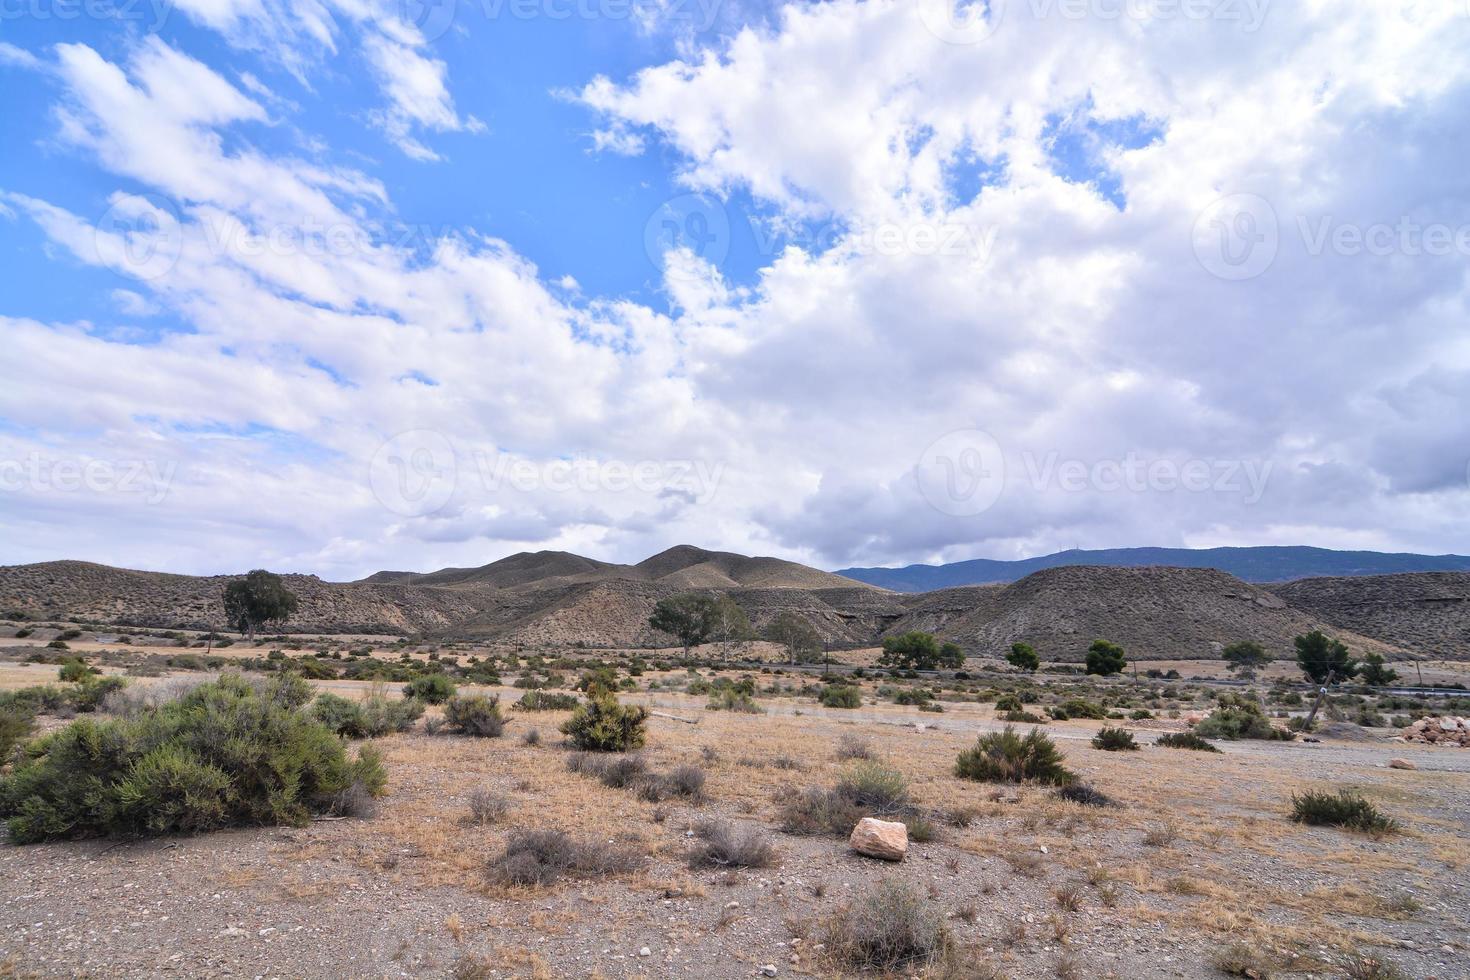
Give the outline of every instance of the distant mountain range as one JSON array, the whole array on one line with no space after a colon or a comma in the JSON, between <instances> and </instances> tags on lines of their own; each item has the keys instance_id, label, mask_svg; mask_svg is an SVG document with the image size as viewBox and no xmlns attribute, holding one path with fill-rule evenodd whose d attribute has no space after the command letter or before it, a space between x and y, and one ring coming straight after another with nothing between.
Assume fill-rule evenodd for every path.
<instances>
[{"instance_id":1,"label":"distant mountain range","mask_svg":"<svg viewBox=\"0 0 1470 980\"><path fill-rule=\"evenodd\" d=\"M1042 557L1010 561L978 559L939 565L912 565L900 568L860 567L841 569L834 574L898 592L922 592L969 585L1013 583L1039 570L1067 566L1136 567L1157 566L1216 569L1250 582L1283 582L1312 577L1351 577L1420 572L1470 571L1470 557L1455 555L1427 555L1333 550L1309 547L1226 547L1210 549L1134 548L1099 550L1070 550Z\"/></svg>"},{"instance_id":2,"label":"distant mountain range","mask_svg":"<svg viewBox=\"0 0 1470 980\"><path fill-rule=\"evenodd\" d=\"M1251 638L1278 656L1288 655L1295 635L1320 628L1362 653L1470 658L1470 571L1436 571L1370 576L1369 571L1470 567L1470 560L1345 553L1302 548L1070 552L1028 562L970 562L938 568L851 570L844 577L788 561L678 546L633 565L614 564L563 552L521 553L478 568L448 568L430 572L383 571L356 582L326 582L312 575L283 575L300 604L288 632L393 635L493 643L547 650L576 646L609 649L668 647L673 639L650 628L649 617L659 599L691 590L727 594L762 631L783 611L802 615L835 648L868 646L908 630L930 631L980 657L1000 657L1018 640L1033 644L1046 660L1079 661L1098 636L1122 643L1133 660L1210 658L1228 643ZM78 622L184 629L224 629L222 590L235 576L200 577L119 569L77 560L0 567L0 621L0 639L17 634L23 622ZM893 584L927 591L905 592L857 581L855 571L929 576ZM1241 578L1278 580L1322 570L1339 573L1261 587Z\"/></svg>"}]
</instances>

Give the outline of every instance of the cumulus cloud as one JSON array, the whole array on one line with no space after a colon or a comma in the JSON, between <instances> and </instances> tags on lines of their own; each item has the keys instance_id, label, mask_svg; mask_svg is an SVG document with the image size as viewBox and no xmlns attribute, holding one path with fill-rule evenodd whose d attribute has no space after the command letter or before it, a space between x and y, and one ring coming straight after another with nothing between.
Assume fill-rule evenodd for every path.
<instances>
[{"instance_id":1,"label":"cumulus cloud","mask_svg":"<svg viewBox=\"0 0 1470 980\"><path fill-rule=\"evenodd\" d=\"M493 228L395 244L390 190L357 169L255 150L247 137L280 110L258 79L237 84L180 50L149 40L117 64L79 43L55 52L63 142L126 181L98 216L8 189L2 204L76 259L132 278L122 310L158 307L189 325L141 344L88 323L0 322L25 372L0 392L6 459L132 457L176 465L165 506L104 494L66 496L29 483L10 499L5 528L16 560L73 553L55 530L63 514L98 559L212 572L264 563L336 574L481 562L523 547L557 547L628 561L681 541L830 564L1015 556L1069 547L1150 544L1294 543L1465 551L1467 374L1465 254L1452 242L1465 208L1464 148L1470 20L1438 7L1321 3L1271 7L1263 23L1032 15L1017 3L990 36L956 45L906 1L797 3L725 40L695 35L676 61L589 82L579 95L611 152L658 147L686 186L707 192L738 226L741 200L754 200L767 250L750 280L682 247L663 256L669 312L552 283ZM379 59L383 128L411 154L432 156L420 135L474 126L454 110L444 71L413 37L360 13L365 57ZM291 11L306 43L332 45L334 8L221 4L191 8L202 23L237 37Z\"/></svg>"}]
</instances>

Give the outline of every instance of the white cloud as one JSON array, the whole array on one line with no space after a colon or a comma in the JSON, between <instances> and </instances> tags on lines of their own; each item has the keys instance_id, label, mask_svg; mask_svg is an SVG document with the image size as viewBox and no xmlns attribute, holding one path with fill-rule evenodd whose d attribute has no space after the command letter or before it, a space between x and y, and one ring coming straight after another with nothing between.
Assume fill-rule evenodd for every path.
<instances>
[{"instance_id":1,"label":"white cloud","mask_svg":"<svg viewBox=\"0 0 1470 980\"><path fill-rule=\"evenodd\" d=\"M1325 2L1274 8L1259 32L1181 21L1027 21L1019 4L992 39L967 47L940 42L904 3L836 1L787 7L774 25L582 92L606 132L672 151L687 185L756 201L763 216L790 230L830 216L838 233L766 255L755 281L734 284L716 264L677 250L665 257L671 317L629 300L587 298L565 282L550 283L509 243L472 229L417 250L387 245L388 191L360 172L251 150L248 133L271 123L267 95L152 41L119 67L79 44L58 50L65 139L151 194L117 193L102 217L11 192L3 201L77 258L139 279L127 292L192 326L142 347L85 324L0 323L25 372L0 391L0 415L76 457L123 451L180 466L166 508L131 512L128 534L106 535L118 504L22 493L6 516L14 559L57 555L56 522L66 513L100 560L206 571L266 563L336 574L478 562L533 544L632 560L681 540L833 563L1015 555L1066 547L1275 541L1465 551L1470 402L1465 255L1313 253L1316 227L1462 221L1469 212L1458 133L1470 122L1464 49L1470 22L1422 9L1416 22L1385 6ZM1220 196L1249 192L1272 202L1280 229L1278 256L1258 278L1235 282L1211 276L1195 253L1196 218ZM1005 487L994 507L973 517L947 510L917 478L921 453L949 431L987 429L1003 450ZM379 447L404 430L430 430L448 442L454 492L437 515L402 514L375 497L369 472ZM381 79L396 140L462 127L441 71L411 39L383 32L379 52L405 71ZM547 476L568 458L601 462L703 465L706 494L674 480L632 490L607 475L565 487ZM1091 135L1069 182L1052 155L1059 115ZM526 489L491 485L484 465L507 455L531 467ZM1108 489L1112 469L1158 463L1144 489ZM1203 488L1168 487L1158 473L1209 467ZM1149 145L1107 139L1110 122L1158 131ZM8 435L7 454L35 452L41 440ZM1098 190L1111 177L1127 201L1121 209ZM955 477L975 475L969 457L957 456Z\"/></svg>"}]
</instances>

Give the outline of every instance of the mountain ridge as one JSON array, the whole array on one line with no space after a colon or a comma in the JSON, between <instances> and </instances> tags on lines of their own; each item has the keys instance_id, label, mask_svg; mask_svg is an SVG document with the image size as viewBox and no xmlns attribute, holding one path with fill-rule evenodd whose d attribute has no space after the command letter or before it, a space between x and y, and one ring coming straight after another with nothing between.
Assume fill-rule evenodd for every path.
<instances>
[{"instance_id":1,"label":"mountain ridge","mask_svg":"<svg viewBox=\"0 0 1470 980\"><path fill-rule=\"evenodd\" d=\"M1144 547L1095 550L1076 549L1020 560L975 559L938 565L917 564L900 567L853 567L836 570L835 574L895 591L911 593L970 585L1006 584L1047 568L1078 566L1212 568L1252 583L1276 583L1316 577L1359 577L1426 572L1470 572L1470 556L1333 550L1303 546L1245 546L1198 549Z\"/></svg>"}]
</instances>

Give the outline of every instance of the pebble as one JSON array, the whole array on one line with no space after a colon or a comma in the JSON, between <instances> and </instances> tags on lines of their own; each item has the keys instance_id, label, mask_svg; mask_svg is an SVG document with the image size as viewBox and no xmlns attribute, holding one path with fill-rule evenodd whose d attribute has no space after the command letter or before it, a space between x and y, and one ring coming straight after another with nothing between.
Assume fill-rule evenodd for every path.
<instances>
[{"instance_id":1,"label":"pebble","mask_svg":"<svg viewBox=\"0 0 1470 980\"><path fill-rule=\"evenodd\" d=\"M772 964L768 964L761 967L760 970L761 975L768 977L773 977L778 975L778 968Z\"/></svg>"}]
</instances>

